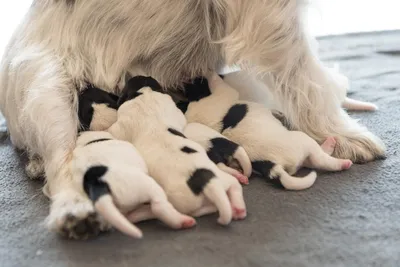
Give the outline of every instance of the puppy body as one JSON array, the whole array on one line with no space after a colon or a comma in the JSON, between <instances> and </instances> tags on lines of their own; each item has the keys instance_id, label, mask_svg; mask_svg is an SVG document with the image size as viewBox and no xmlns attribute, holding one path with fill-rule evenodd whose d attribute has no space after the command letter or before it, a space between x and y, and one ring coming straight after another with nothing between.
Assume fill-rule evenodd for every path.
<instances>
[{"instance_id":1,"label":"puppy body","mask_svg":"<svg viewBox=\"0 0 400 267\"><path fill-rule=\"evenodd\" d=\"M198 123L189 123L184 130L184 135L188 138L200 144L207 152L208 157L222 170L230 174L238 179L238 181L244 184L248 184L248 178L252 172L252 168L250 159L245 150L240 146L227 138L218 132L205 125ZM244 174L233 168L229 167L233 160L236 160Z\"/></svg>"},{"instance_id":2,"label":"puppy body","mask_svg":"<svg viewBox=\"0 0 400 267\"><path fill-rule=\"evenodd\" d=\"M209 88L205 87L201 90L210 90L211 95L190 103L187 108L186 117L189 122L198 122L206 125L221 133L231 140L243 146L252 161L254 170L270 178L279 178L285 189L300 190L310 187L315 181L316 175L314 171L302 179L289 176L295 173L299 167L304 166L334 171L348 168L352 165L350 160L341 160L330 157L316 142L304 133L296 131L288 131L270 110L260 104L240 100L237 92L227 84L217 75L213 75L208 81ZM191 99L191 92L187 91L188 98Z\"/></svg>"},{"instance_id":3,"label":"puppy body","mask_svg":"<svg viewBox=\"0 0 400 267\"><path fill-rule=\"evenodd\" d=\"M150 175L160 184L165 191L169 199L176 209L185 214L199 216L219 210L219 215L218 223L227 224L233 219L243 219L246 215L246 211L241 186L235 178L219 169L208 157L204 149L197 143L186 138L182 133L186 124L186 119L182 112L178 109L170 96L159 92L155 92L152 88L143 86L148 86L145 80L149 77L136 77L136 87L126 87L124 93L134 92L120 107L118 111L118 121L107 130L117 138L132 142L144 158L149 170ZM133 216L132 220L137 221L141 220L142 216L147 218L152 216L148 210L143 211L143 215ZM133 86L135 83L127 83Z\"/></svg>"},{"instance_id":4,"label":"puppy body","mask_svg":"<svg viewBox=\"0 0 400 267\"><path fill-rule=\"evenodd\" d=\"M143 204L148 202L155 215L155 216L173 228L191 227L195 224L194 219L184 215L175 210L172 205L168 202L165 194L161 187L149 176L145 162L133 145L128 142L114 139L112 135L107 132L101 132L92 131L81 133L77 140L77 146L74 151L70 167L77 187L84 191L94 203L95 208L105 219L119 230L133 237L138 238L142 238L142 232L135 226L128 221L123 214L129 213Z\"/></svg>"}]
</instances>

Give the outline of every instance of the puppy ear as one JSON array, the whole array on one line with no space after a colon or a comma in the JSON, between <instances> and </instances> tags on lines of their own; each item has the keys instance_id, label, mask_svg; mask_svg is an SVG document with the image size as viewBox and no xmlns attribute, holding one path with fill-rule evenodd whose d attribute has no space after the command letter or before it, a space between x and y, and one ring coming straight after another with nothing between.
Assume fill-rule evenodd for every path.
<instances>
[{"instance_id":1,"label":"puppy ear","mask_svg":"<svg viewBox=\"0 0 400 267\"><path fill-rule=\"evenodd\" d=\"M109 97L114 101L117 102L119 100L119 96L116 95L112 93L108 93Z\"/></svg>"},{"instance_id":2,"label":"puppy ear","mask_svg":"<svg viewBox=\"0 0 400 267\"><path fill-rule=\"evenodd\" d=\"M185 96L189 102L198 101L201 99L211 95L211 91L208 84L208 80L204 77L197 77L190 83L186 83L184 86L184 90Z\"/></svg>"},{"instance_id":3,"label":"puppy ear","mask_svg":"<svg viewBox=\"0 0 400 267\"><path fill-rule=\"evenodd\" d=\"M137 92L144 87L149 87L154 91L162 93L164 93L160 84L153 78L149 76L135 76L128 80L122 92L122 94L118 101L118 106L120 106L125 102L135 98L140 95L143 93Z\"/></svg>"},{"instance_id":4,"label":"puppy ear","mask_svg":"<svg viewBox=\"0 0 400 267\"><path fill-rule=\"evenodd\" d=\"M186 112L188 108L188 106L190 102L186 101L180 101L176 103L177 108L181 110L183 113L187 113Z\"/></svg>"}]
</instances>

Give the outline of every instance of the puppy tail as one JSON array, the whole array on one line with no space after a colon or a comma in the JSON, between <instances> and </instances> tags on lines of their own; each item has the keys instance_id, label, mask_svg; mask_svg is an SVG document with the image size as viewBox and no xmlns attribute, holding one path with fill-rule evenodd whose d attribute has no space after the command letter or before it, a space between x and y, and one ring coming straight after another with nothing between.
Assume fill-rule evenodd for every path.
<instances>
[{"instance_id":1,"label":"puppy tail","mask_svg":"<svg viewBox=\"0 0 400 267\"><path fill-rule=\"evenodd\" d=\"M143 235L141 230L127 220L117 208L114 203L110 195L102 195L95 203L95 208L98 213L104 217L107 222L108 222L118 230L134 238L140 239Z\"/></svg>"},{"instance_id":2,"label":"puppy tail","mask_svg":"<svg viewBox=\"0 0 400 267\"><path fill-rule=\"evenodd\" d=\"M279 178L280 181L284 188L288 190L303 190L308 188L312 186L315 182L317 175L315 171L311 171L308 175L302 178L295 177L288 174L284 169L282 165L274 164L276 165L271 168L270 174L270 178Z\"/></svg>"},{"instance_id":3,"label":"puppy tail","mask_svg":"<svg viewBox=\"0 0 400 267\"><path fill-rule=\"evenodd\" d=\"M238 148L233 155L233 158L237 160L239 162L240 166L242 168L244 176L250 177L250 176L252 172L252 166L251 161L247 153L243 147L239 146Z\"/></svg>"},{"instance_id":4,"label":"puppy tail","mask_svg":"<svg viewBox=\"0 0 400 267\"><path fill-rule=\"evenodd\" d=\"M206 197L216 206L219 213L218 223L223 224L221 225L226 225L230 223L232 219L232 210L230 202L226 193L222 185L218 179L214 178L209 181L209 182L204 188L203 192Z\"/></svg>"},{"instance_id":5,"label":"puppy tail","mask_svg":"<svg viewBox=\"0 0 400 267\"><path fill-rule=\"evenodd\" d=\"M342 107L348 110L370 111L375 111L379 108L376 105L371 103L362 101L356 100L346 97L343 103L342 102Z\"/></svg>"}]
</instances>

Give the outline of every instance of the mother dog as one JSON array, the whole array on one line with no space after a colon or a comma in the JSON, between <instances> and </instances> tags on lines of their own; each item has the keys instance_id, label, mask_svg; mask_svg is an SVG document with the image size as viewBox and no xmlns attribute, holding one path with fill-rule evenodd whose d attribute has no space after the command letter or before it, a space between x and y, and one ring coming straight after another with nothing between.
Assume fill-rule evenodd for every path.
<instances>
[{"instance_id":1,"label":"mother dog","mask_svg":"<svg viewBox=\"0 0 400 267\"><path fill-rule=\"evenodd\" d=\"M330 70L324 67L317 57L312 41L303 28L303 10L306 4L304 0L146 0L33 0L33 4L11 39L1 64L0 93L0 108L7 120L12 142L17 148L27 150L31 157L41 157L45 164L46 192L52 201L48 222L49 228L65 233L73 231L75 236L92 232L95 227L104 228L99 217L95 217L92 203L71 185L71 174L67 167L76 141L78 125L77 106L78 94L88 83L115 93L124 85L125 77L130 75L145 74L152 76L167 88L178 86L196 76L204 76L226 64L235 64L248 69L268 86L282 110L293 125L320 142L331 136L336 136L338 143L334 156L351 159L356 162L367 162L383 156L385 148L381 141L353 120L341 110L337 92L340 88L340 84Z\"/></svg>"}]
</instances>

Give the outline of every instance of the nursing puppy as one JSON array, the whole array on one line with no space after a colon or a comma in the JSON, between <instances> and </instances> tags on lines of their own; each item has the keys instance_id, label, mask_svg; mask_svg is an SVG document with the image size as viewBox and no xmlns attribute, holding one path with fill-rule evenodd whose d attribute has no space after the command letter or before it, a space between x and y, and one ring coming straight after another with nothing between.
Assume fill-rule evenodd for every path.
<instances>
[{"instance_id":1,"label":"nursing puppy","mask_svg":"<svg viewBox=\"0 0 400 267\"><path fill-rule=\"evenodd\" d=\"M161 186L165 191L169 200L179 212L194 216L199 216L217 211L219 212L218 222L224 225L229 224L232 219L243 219L246 215L246 209L240 184L234 177L220 170L208 157L204 149L197 143L186 138L182 133L187 121L182 112L178 109L170 96L161 92L161 87L155 80L149 77L137 76L128 81L120 99L117 122L107 130L116 138L133 143L143 157L149 169L149 173ZM131 217L131 221L139 221L144 218L151 218L153 215L151 209L145 208L138 214Z\"/></svg>"},{"instance_id":2,"label":"nursing puppy","mask_svg":"<svg viewBox=\"0 0 400 267\"><path fill-rule=\"evenodd\" d=\"M237 178L240 183L248 184L248 178L252 172L251 162L245 150L240 146L209 127L199 123L189 123L184 130L184 134L187 138L196 142L202 146L206 151L208 156L221 170L226 172ZM229 166L235 159L243 173Z\"/></svg>"},{"instance_id":3,"label":"nursing puppy","mask_svg":"<svg viewBox=\"0 0 400 267\"><path fill-rule=\"evenodd\" d=\"M239 101L238 93L221 79L218 75L212 75L208 81L208 86L204 86L206 81L185 87L185 93L190 102L187 106L185 114L188 122L198 122L213 128L231 140L243 146L251 159L254 170L271 179L278 178L286 189L295 190L301 190L312 186L316 178L315 170L302 179L291 176L302 166L332 171L348 169L353 163L349 160L336 159L330 156L312 139L304 133L297 131L290 131L283 126L280 120L276 118L272 112L260 104L243 101ZM333 153L335 142L334 138L329 138L323 147L328 147L329 154Z\"/></svg>"},{"instance_id":4,"label":"nursing puppy","mask_svg":"<svg viewBox=\"0 0 400 267\"><path fill-rule=\"evenodd\" d=\"M117 105L119 97L118 96L95 87L91 85L84 90L79 96L78 109L78 115L81 128L79 129L81 130L102 131L108 129L110 125L114 123L117 119Z\"/></svg>"},{"instance_id":5,"label":"nursing puppy","mask_svg":"<svg viewBox=\"0 0 400 267\"><path fill-rule=\"evenodd\" d=\"M135 213L135 209L140 207L145 203L151 203L148 205L155 217L174 229L187 228L191 227L195 225L195 219L180 213L168 202L166 194L160 186L149 176L145 162L133 145L128 142L114 139L110 133L99 131L90 131L81 133L77 141L77 146L73 152L73 157L70 166L74 181L77 187L82 189L94 203L95 210L104 217L106 221L122 232L135 238L141 238L142 234L141 230L129 222L123 214L131 213Z\"/></svg>"}]
</instances>

